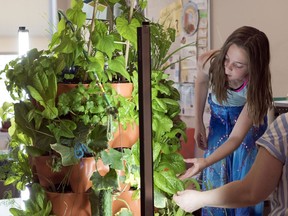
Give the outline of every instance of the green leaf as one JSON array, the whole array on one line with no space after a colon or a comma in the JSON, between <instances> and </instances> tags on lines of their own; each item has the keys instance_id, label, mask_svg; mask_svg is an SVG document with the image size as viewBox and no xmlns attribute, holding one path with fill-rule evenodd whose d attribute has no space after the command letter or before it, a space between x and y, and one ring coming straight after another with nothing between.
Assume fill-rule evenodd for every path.
<instances>
[{"instance_id":1,"label":"green leaf","mask_svg":"<svg viewBox=\"0 0 288 216\"><path fill-rule=\"evenodd\" d=\"M97 49L98 49L103 52L106 53L110 60L112 58L112 54L115 49L114 43L114 39L113 36L109 35L103 36L99 36L98 34L96 45L95 45Z\"/></svg>"},{"instance_id":2,"label":"green leaf","mask_svg":"<svg viewBox=\"0 0 288 216\"><path fill-rule=\"evenodd\" d=\"M15 208L10 208L9 210L12 215L15 216L23 216L26 214L23 214L23 210L22 210Z\"/></svg>"},{"instance_id":3,"label":"green leaf","mask_svg":"<svg viewBox=\"0 0 288 216\"><path fill-rule=\"evenodd\" d=\"M116 20L116 27L121 36L122 36L129 41L130 41L135 48L137 47L137 28L141 26L140 22L137 19L133 18L129 24L128 21L125 17L118 17Z\"/></svg>"},{"instance_id":4,"label":"green leaf","mask_svg":"<svg viewBox=\"0 0 288 216\"><path fill-rule=\"evenodd\" d=\"M9 176L5 181L5 185L9 185L13 183L18 180L18 177L13 176Z\"/></svg>"},{"instance_id":5,"label":"green leaf","mask_svg":"<svg viewBox=\"0 0 288 216\"><path fill-rule=\"evenodd\" d=\"M36 197L36 199L37 205L41 208L39 209L43 209L45 204L44 200L45 198L43 193L39 193Z\"/></svg>"},{"instance_id":6,"label":"green leaf","mask_svg":"<svg viewBox=\"0 0 288 216\"><path fill-rule=\"evenodd\" d=\"M125 68L125 60L123 56L119 56L109 61L108 62L108 66L110 70L115 71L115 72L120 74L124 77L129 81L131 80L130 76L126 69Z\"/></svg>"},{"instance_id":7,"label":"green leaf","mask_svg":"<svg viewBox=\"0 0 288 216\"><path fill-rule=\"evenodd\" d=\"M188 178L184 180L183 181L185 185L185 189L186 188L192 183L196 190L200 191L201 189L200 183L196 180L198 179L192 178Z\"/></svg>"},{"instance_id":8,"label":"green leaf","mask_svg":"<svg viewBox=\"0 0 288 216\"><path fill-rule=\"evenodd\" d=\"M170 131L173 126L173 122L169 117L162 115L164 114L160 115L155 113L156 114L153 114L152 124L152 128L155 132L157 136L154 138L158 138L156 140L160 139L162 135L166 132Z\"/></svg>"},{"instance_id":9,"label":"green leaf","mask_svg":"<svg viewBox=\"0 0 288 216\"><path fill-rule=\"evenodd\" d=\"M161 154L162 148L161 143L157 142L153 142L153 162L155 162L155 161L159 156Z\"/></svg>"},{"instance_id":10,"label":"green leaf","mask_svg":"<svg viewBox=\"0 0 288 216\"><path fill-rule=\"evenodd\" d=\"M107 129L105 126L97 124L91 132L90 137L89 137L91 140L88 145L95 153L98 153L102 151L103 150L107 149L108 145L107 136Z\"/></svg>"},{"instance_id":11,"label":"green leaf","mask_svg":"<svg viewBox=\"0 0 288 216\"><path fill-rule=\"evenodd\" d=\"M155 110L159 111L160 112L166 113L168 109L167 105L166 105L165 101L162 100L164 99L158 98L154 98L152 101L152 109Z\"/></svg>"},{"instance_id":12,"label":"green leaf","mask_svg":"<svg viewBox=\"0 0 288 216\"><path fill-rule=\"evenodd\" d=\"M127 208L121 208L121 210L114 215L117 216L133 216L132 212L128 210L130 209Z\"/></svg>"},{"instance_id":13,"label":"green leaf","mask_svg":"<svg viewBox=\"0 0 288 216\"><path fill-rule=\"evenodd\" d=\"M115 4L121 1L122 0L109 0L110 3Z\"/></svg>"},{"instance_id":14,"label":"green leaf","mask_svg":"<svg viewBox=\"0 0 288 216\"><path fill-rule=\"evenodd\" d=\"M184 172L186 169L186 167L183 156L181 154L177 153L172 153L168 154L162 154L161 160L160 164L157 169L159 171L171 170L172 171L176 174L180 174ZM173 163L170 162L173 161Z\"/></svg>"},{"instance_id":15,"label":"green leaf","mask_svg":"<svg viewBox=\"0 0 288 216\"><path fill-rule=\"evenodd\" d=\"M176 177L173 172L165 171L160 172L154 171L154 182L157 187L161 190L171 195L175 194L177 191L181 191L184 190L184 186L183 182Z\"/></svg>"},{"instance_id":16,"label":"green leaf","mask_svg":"<svg viewBox=\"0 0 288 216\"><path fill-rule=\"evenodd\" d=\"M122 155L122 153L112 148L110 148L108 152L104 150L104 151L101 152L101 158L104 164L109 165L110 165L111 168L119 170L123 170L124 166L123 168Z\"/></svg>"},{"instance_id":17,"label":"green leaf","mask_svg":"<svg viewBox=\"0 0 288 216\"><path fill-rule=\"evenodd\" d=\"M185 211L180 208L178 208L178 209L175 216L185 216L186 212L185 214Z\"/></svg>"},{"instance_id":18,"label":"green leaf","mask_svg":"<svg viewBox=\"0 0 288 216\"><path fill-rule=\"evenodd\" d=\"M70 138L74 138L75 136L73 132L77 127L76 123L70 120L64 119L60 119L62 120L58 122L54 122L54 124L47 125L47 126L50 130L55 136L56 140L60 141L60 137Z\"/></svg>"},{"instance_id":19,"label":"green leaf","mask_svg":"<svg viewBox=\"0 0 288 216\"><path fill-rule=\"evenodd\" d=\"M101 176L98 172L94 172L91 178L92 184L94 186L92 186L95 191L105 190L112 189L114 190L115 189L118 187L118 183L117 174L115 170L114 169L110 169L110 170L105 176Z\"/></svg>"},{"instance_id":20,"label":"green leaf","mask_svg":"<svg viewBox=\"0 0 288 216\"><path fill-rule=\"evenodd\" d=\"M47 201L45 210L44 215L45 215L49 216L52 210L52 204L50 200L48 201Z\"/></svg>"},{"instance_id":21,"label":"green leaf","mask_svg":"<svg viewBox=\"0 0 288 216\"><path fill-rule=\"evenodd\" d=\"M52 149L59 153L61 155L62 163L63 166L68 166L76 164L79 162L79 159L76 158L74 153L74 149L73 147L69 147L59 144L55 143L57 144L52 144L50 145Z\"/></svg>"},{"instance_id":22,"label":"green leaf","mask_svg":"<svg viewBox=\"0 0 288 216\"><path fill-rule=\"evenodd\" d=\"M92 33L92 38L93 44L95 44L96 49L106 54L109 58L110 59L112 58L112 54L114 51L115 50L114 39L113 35L109 35L107 34L108 30L106 25L103 22L97 21L95 23L95 29Z\"/></svg>"},{"instance_id":23,"label":"green leaf","mask_svg":"<svg viewBox=\"0 0 288 216\"><path fill-rule=\"evenodd\" d=\"M86 12L85 14L82 10L83 5L83 1L77 1L77 4L75 0L73 0L71 6L72 4L72 8L69 8L66 12L66 14L69 20L71 20L75 25L79 27L83 26L86 20Z\"/></svg>"},{"instance_id":24,"label":"green leaf","mask_svg":"<svg viewBox=\"0 0 288 216\"><path fill-rule=\"evenodd\" d=\"M179 102L177 100L168 98L162 98L162 101L166 104L170 106L174 106L178 108L179 108Z\"/></svg>"},{"instance_id":25,"label":"green leaf","mask_svg":"<svg viewBox=\"0 0 288 216\"><path fill-rule=\"evenodd\" d=\"M167 197L162 193L161 192L155 185L154 187L154 206L157 208L165 208L166 206L167 201Z\"/></svg>"},{"instance_id":26,"label":"green leaf","mask_svg":"<svg viewBox=\"0 0 288 216\"><path fill-rule=\"evenodd\" d=\"M45 151L42 149L36 148L38 147L30 146L26 146L26 150L29 156L30 155L34 157L44 155Z\"/></svg>"}]
</instances>

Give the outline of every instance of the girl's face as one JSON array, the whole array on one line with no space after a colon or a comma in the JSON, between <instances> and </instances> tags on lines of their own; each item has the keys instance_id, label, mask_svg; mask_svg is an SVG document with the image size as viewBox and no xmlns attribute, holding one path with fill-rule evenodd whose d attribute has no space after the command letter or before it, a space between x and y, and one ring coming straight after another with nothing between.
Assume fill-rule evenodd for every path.
<instances>
[{"instance_id":1,"label":"girl's face","mask_svg":"<svg viewBox=\"0 0 288 216\"><path fill-rule=\"evenodd\" d=\"M235 88L242 84L247 78L248 74L248 57L246 51L243 49L234 44L232 44L229 48L225 57L224 65L225 69L225 73L227 77L230 87L235 87Z\"/></svg>"}]
</instances>

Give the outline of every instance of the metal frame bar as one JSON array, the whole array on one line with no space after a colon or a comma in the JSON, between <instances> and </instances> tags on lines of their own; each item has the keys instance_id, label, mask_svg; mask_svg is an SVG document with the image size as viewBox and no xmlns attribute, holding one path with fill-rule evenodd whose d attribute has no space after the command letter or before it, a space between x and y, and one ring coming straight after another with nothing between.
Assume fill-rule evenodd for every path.
<instances>
[{"instance_id":1,"label":"metal frame bar","mask_svg":"<svg viewBox=\"0 0 288 216\"><path fill-rule=\"evenodd\" d=\"M141 196L141 216L149 216L154 215L154 197L153 193L154 189L153 184L153 170L152 137L152 119L151 96L151 59L150 52L151 48L150 41L150 28L148 22L142 22L143 26L137 29L138 55L138 74L139 78L138 82L139 88L139 123L140 129L139 133L140 141L140 158Z\"/></svg>"}]
</instances>

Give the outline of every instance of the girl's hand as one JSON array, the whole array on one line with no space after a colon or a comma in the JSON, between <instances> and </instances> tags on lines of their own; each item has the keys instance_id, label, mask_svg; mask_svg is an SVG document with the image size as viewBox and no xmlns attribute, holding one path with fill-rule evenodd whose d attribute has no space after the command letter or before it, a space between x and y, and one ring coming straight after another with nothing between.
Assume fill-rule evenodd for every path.
<instances>
[{"instance_id":1,"label":"girl's hand","mask_svg":"<svg viewBox=\"0 0 288 216\"><path fill-rule=\"evenodd\" d=\"M206 169L206 163L207 165L205 158L191 158L189 159L188 159L183 160L187 163L191 163L192 165L184 174L179 177L179 179L183 180L187 178L189 178L197 174L203 170L205 167Z\"/></svg>"},{"instance_id":2,"label":"girl's hand","mask_svg":"<svg viewBox=\"0 0 288 216\"><path fill-rule=\"evenodd\" d=\"M195 127L195 131L194 138L196 143L201 150L206 150L208 146L207 141L206 134L206 130L204 124L200 124L202 125L199 125Z\"/></svg>"},{"instance_id":3,"label":"girl's hand","mask_svg":"<svg viewBox=\"0 0 288 216\"><path fill-rule=\"evenodd\" d=\"M201 192L193 190L183 190L185 191L180 191L176 193L173 197L173 199L178 206L186 212L193 212L201 208L203 206L201 206L198 198L197 197Z\"/></svg>"}]
</instances>

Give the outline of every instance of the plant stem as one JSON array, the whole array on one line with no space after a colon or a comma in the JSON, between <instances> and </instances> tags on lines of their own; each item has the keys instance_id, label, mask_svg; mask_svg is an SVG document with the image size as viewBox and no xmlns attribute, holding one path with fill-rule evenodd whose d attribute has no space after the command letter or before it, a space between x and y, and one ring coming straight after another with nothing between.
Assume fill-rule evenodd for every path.
<instances>
[{"instance_id":1,"label":"plant stem","mask_svg":"<svg viewBox=\"0 0 288 216\"><path fill-rule=\"evenodd\" d=\"M95 16L98 6L98 0L94 0L93 3L93 10L91 22L91 28L89 34L88 49L88 55L91 55L92 49L92 32L94 31L95 27Z\"/></svg>"},{"instance_id":2,"label":"plant stem","mask_svg":"<svg viewBox=\"0 0 288 216\"><path fill-rule=\"evenodd\" d=\"M128 64L129 54L130 42L127 40L126 41L125 59L125 67L126 69ZM130 3L130 9L129 18L128 22L130 23L132 19L133 13L134 8L135 0L131 0Z\"/></svg>"}]
</instances>

